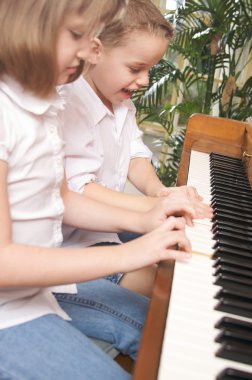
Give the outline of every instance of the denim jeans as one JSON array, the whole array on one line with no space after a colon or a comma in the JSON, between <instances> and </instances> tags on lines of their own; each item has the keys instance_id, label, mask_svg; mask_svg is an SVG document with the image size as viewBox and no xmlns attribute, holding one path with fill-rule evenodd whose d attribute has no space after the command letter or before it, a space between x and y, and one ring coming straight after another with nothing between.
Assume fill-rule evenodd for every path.
<instances>
[{"instance_id":1,"label":"denim jeans","mask_svg":"<svg viewBox=\"0 0 252 380\"><path fill-rule=\"evenodd\" d=\"M135 239L143 235L136 233L130 233L124 232L122 233L118 233L118 236L122 243L125 243Z\"/></svg>"},{"instance_id":2,"label":"denim jeans","mask_svg":"<svg viewBox=\"0 0 252 380\"><path fill-rule=\"evenodd\" d=\"M0 330L0 380L120 380L130 380L130 375L125 371L87 337L93 337L111 342L121 352L136 359L142 329L148 306L148 299L103 279L84 283L78 285L78 294L55 294L61 306L71 317L72 321L66 321L55 315L50 314L13 327Z\"/></svg>"}]
</instances>

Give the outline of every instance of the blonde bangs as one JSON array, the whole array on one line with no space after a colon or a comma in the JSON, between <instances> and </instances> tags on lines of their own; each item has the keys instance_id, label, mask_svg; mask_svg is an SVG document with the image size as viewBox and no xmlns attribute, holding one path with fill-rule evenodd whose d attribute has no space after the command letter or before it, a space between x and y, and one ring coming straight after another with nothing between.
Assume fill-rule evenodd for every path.
<instances>
[{"instance_id":1,"label":"blonde bangs","mask_svg":"<svg viewBox=\"0 0 252 380\"><path fill-rule=\"evenodd\" d=\"M56 47L59 29L64 21L65 16L72 12L85 16L85 22L83 28L86 35L90 35L95 34L100 31L102 25L113 20L120 20L125 9L127 0L0 0L0 23L1 27L0 40L0 76L6 73L14 78L26 89L41 97L46 97L53 89L57 82Z\"/></svg>"}]
</instances>

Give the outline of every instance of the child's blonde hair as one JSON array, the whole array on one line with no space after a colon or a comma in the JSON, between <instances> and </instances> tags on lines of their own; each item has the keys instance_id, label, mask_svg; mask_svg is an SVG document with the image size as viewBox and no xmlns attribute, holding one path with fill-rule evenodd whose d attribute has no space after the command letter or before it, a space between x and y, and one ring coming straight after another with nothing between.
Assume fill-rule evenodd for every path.
<instances>
[{"instance_id":1,"label":"child's blonde hair","mask_svg":"<svg viewBox=\"0 0 252 380\"><path fill-rule=\"evenodd\" d=\"M66 16L70 13L76 13L79 15L85 15L86 22L83 28L86 34L89 35L96 29L100 29L102 25L113 20L113 24L117 24L126 6L128 0L0 0L0 77L5 74L9 75L19 82L25 90L28 90L39 96L44 97L50 93L57 82L56 46L59 30ZM81 73L82 68L80 65L80 69L76 77Z\"/></svg>"},{"instance_id":2,"label":"child's blonde hair","mask_svg":"<svg viewBox=\"0 0 252 380\"><path fill-rule=\"evenodd\" d=\"M135 32L148 32L154 35L163 37L169 41L172 39L174 30L173 26L166 20L164 16L151 0L129 0L126 10L121 23L117 26L113 22L107 25L105 29L100 33L99 38L105 48L111 48L124 45L128 38L130 33Z\"/></svg>"}]
</instances>

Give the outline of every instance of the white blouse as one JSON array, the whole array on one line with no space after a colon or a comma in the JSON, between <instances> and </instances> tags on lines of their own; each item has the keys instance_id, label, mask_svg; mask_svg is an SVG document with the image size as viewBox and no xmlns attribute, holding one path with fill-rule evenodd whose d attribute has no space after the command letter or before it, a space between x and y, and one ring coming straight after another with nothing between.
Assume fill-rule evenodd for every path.
<instances>
[{"instance_id":1,"label":"white blouse","mask_svg":"<svg viewBox=\"0 0 252 380\"><path fill-rule=\"evenodd\" d=\"M60 91L66 99L66 103L64 129L64 134L66 158L65 166L69 187L76 192L84 192L86 183L95 182L117 191L123 192L126 184L130 160L136 157L143 157L151 159L152 153L142 141L142 133L137 126L135 115L136 110L131 100L125 101L114 107L114 113L110 112L84 78L81 76L78 80L68 85L61 87ZM63 226L64 245L77 245L86 246L101 242L120 242L118 238L117 234L94 232L79 230Z\"/></svg>"},{"instance_id":2,"label":"white blouse","mask_svg":"<svg viewBox=\"0 0 252 380\"><path fill-rule=\"evenodd\" d=\"M64 102L57 95L48 100L42 100L23 90L17 82L6 76L0 82L0 159L8 163L8 188L9 200L12 222L12 243L33 245L45 247L56 247L62 244L62 220L64 208L60 193L60 189L63 177L63 142L59 132L59 119L58 115L64 107ZM28 321L49 313L55 313L66 319L69 319L65 312L61 309L49 288L26 288L22 289L8 289L0 290L0 329Z\"/></svg>"}]
</instances>

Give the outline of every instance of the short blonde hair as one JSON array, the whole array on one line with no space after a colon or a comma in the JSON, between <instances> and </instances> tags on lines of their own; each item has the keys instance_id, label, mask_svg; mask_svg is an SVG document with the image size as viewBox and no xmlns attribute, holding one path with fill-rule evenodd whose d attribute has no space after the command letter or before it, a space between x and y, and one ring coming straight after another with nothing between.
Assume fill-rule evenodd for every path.
<instances>
[{"instance_id":1,"label":"short blonde hair","mask_svg":"<svg viewBox=\"0 0 252 380\"><path fill-rule=\"evenodd\" d=\"M105 48L112 48L118 46L122 46L127 40L131 32L148 32L154 35L160 36L166 39L170 42L173 36L174 30L173 26L166 20L164 16L151 0L129 0L126 10L121 23L116 25L112 22L106 26L99 36L99 37Z\"/></svg>"},{"instance_id":2,"label":"short blonde hair","mask_svg":"<svg viewBox=\"0 0 252 380\"><path fill-rule=\"evenodd\" d=\"M9 75L19 82L25 90L29 90L38 96L45 97L49 94L57 83L56 47L59 29L67 15L72 12L85 16L86 22L84 26L87 35L102 25L111 21L116 24L120 19L125 8L128 0L0 0L0 77L5 74ZM81 73L82 66L79 71L76 77Z\"/></svg>"}]
</instances>

